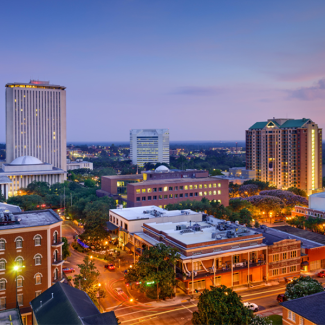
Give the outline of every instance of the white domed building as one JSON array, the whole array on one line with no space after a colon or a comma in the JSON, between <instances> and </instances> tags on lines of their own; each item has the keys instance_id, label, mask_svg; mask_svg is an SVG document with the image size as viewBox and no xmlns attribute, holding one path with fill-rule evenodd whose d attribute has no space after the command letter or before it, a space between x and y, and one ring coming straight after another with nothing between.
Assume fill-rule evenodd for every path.
<instances>
[{"instance_id":1,"label":"white domed building","mask_svg":"<svg viewBox=\"0 0 325 325\"><path fill-rule=\"evenodd\" d=\"M22 156L15 159L9 164L8 163L2 164L0 171L0 186L1 192L6 198L6 199L10 196L19 195L19 188L26 188L31 182L36 181L43 181L48 183L51 185L58 182L62 183L64 180L66 171L55 167L51 164L43 162L37 158L30 156Z\"/></svg>"},{"instance_id":2,"label":"white domed building","mask_svg":"<svg viewBox=\"0 0 325 325\"><path fill-rule=\"evenodd\" d=\"M161 165L155 169L155 173L165 173L170 172L169 168L163 165Z\"/></svg>"}]
</instances>

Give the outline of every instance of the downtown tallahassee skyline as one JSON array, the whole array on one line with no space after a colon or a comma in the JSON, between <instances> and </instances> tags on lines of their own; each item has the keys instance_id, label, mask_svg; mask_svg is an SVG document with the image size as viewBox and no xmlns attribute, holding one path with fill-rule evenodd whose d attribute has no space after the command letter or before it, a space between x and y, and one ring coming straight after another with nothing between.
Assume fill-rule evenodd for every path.
<instances>
[{"instance_id":1,"label":"downtown tallahassee skyline","mask_svg":"<svg viewBox=\"0 0 325 325\"><path fill-rule=\"evenodd\" d=\"M67 142L85 142L128 141L130 128L169 128L171 141L198 140L223 141L244 140L246 130L257 121L264 121L272 117L311 118L321 127L325 128L325 45L323 36L325 31L325 1L287 1L283 3L252 1L223 2L219 1L61 1L52 2L36 1L2 2L0 13L0 83L3 87L0 93L1 112L0 119L0 143L5 143L5 84L11 82L27 82L31 79L45 80L67 87Z\"/></svg>"}]
</instances>

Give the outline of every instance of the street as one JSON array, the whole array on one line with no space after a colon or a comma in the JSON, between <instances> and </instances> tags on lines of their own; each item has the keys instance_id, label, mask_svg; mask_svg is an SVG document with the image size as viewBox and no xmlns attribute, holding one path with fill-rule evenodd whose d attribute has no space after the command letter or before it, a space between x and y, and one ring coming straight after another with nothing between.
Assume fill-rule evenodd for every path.
<instances>
[{"instance_id":1,"label":"street","mask_svg":"<svg viewBox=\"0 0 325 325\"><path fill-rule=\"evenodd\" d=\"M129 302L132 297L125 285L122 271L127 268L128 263L121 268L117 268L113 271L109 271L104 268L105 262L94 258L94 262L100 273L99 280L101 284L106 291L106 298L100 298L100 304L105 311L109 311L113 310L121 323L129 325L136 324L140 322L150 325L159 324L181 324L191 324L192 313L197 310L198 299L190 300L189 296L183 295L184 299L174 298L175 304L171 305L172 301L168 300L158 302L152 301L145 303L141 303L136 300ZM275 285L261 286L237 291L242 298L243 302L252 302L258 305L260 311L279 306L276 299L278 294L285 292L285 284L281 284L271 283ZM76 275L80 269L76 266L82 262L85 255L76 251L70 247L71 255L64 264L64 267L72 267L76 269ZM63 236L67 237L70 244L73 240L73 235L82 232L81 228L66 222L63 225ZM114 288L121 288L125 293L120 295L114 291ZM321 282L325 282L324 279L317 279ZM132 261L132 255L127 257Z\"/></svg>"}]
</instances>

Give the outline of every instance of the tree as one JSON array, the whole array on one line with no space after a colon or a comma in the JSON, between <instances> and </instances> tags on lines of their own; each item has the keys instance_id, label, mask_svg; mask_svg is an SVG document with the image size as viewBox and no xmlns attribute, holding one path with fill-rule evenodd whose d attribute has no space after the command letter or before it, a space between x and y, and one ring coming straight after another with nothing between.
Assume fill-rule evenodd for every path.
<instances>
[{"instance_id":1,"label":"tree","mask_svg":"<svg viewBox=\"0 0 325 325\"><path fill-rule=\"evenodd\" d=\"M98 305L97 299L96 296L99 291L98 280L99 274L100 274L96 267L94 263L89 257L90 256L86 256L84 259L82 264L78 264L78 266L80 270L80 274L76 275L75 276L75 280L77 284L80 283L81 289L89 295L89 296L96 305Z\"/></svg>"},{"instance_id":2,"label":"tree","mask_svg":"<svg viewBox=\"0 0 325 325\"><path fill-rule=\"evenodd\" d=\"M321 283L314 279L309 276L305 277L301 276L300 277L287 284L285 294L288 300L291 300L299 298L320 292L323 292L324 290Z\"/></svg>"},{"instance_id":3,"label":"tree","mask_svg":"<svg viewBox=\"0 0 325 325\"><path fill-rule=\"evenodd\" d=\"M214 176L223 175L220 169L214 169L210 172L210 176Z\"/></svg>"},{"instance_id":4,"label":"tree","mask_svg":"<svg viewBox=\"0 0 325 325\"><path fill-rule=\"evenodd\" d=\"M87 187L91 187L91 188L96 186L96 182L90 178L89 178L84 181L84 185Z\"/></svg>"},{"instance_id":5,"label":"tree","mask_svg":"<svg viewBox=\"0 0 325 325\"><path fill-rule=\"evenodd\" d=\"M243 185L253 184L258 186L259 190L262 191L260 190L265 190L270 188L269 183L270 182L265 182L257 180L256 180L252 179L254 180L249 180L244 182Z\"/></svg>"},{"instance_id":6,"label":"tree","mask_svg":"<svg viewBox=\"0 0 325 325\"><path fill-rule=\"evenodd\" d=\"M241 185L239 188L239 195L242 197L247 197L255 195L257 195L259 191L259 187L255 184L247 184L245 185Z\"/></svg>"},{"instance_id":7,"label":"tree","mask_svg":"<svg viewBox=\"0 0 325 325\"><path fill-rule=\"evenodd\" d=\"M27 194L32 194L42 196L44 196L49 193L50 189L49 183L45 182L37 181L33 181L27 186L26 190Z\"/></svg>"},{"instance_id":8,"label":"tree","mask_svg":"<svg viewBox=\"0 0 325 325\"><path fill-rule=\"evenodd\" d=\"M238 212L242 209L245 208L249 210L252 210L253 208L252 204L249 201L243 200L239 198L229 199L229 208L234 212Z\"/></svg>"},{"instance_id":9,"label":"tree","mask_svg":"<svg viewBox=\"0 0 325 325\"><path fill-rule=\"evenodd\" d=\"M307 195L305 191L295 187L292 187L288 188L288 190L289 191L295 194L296 195L302 196L303 197L307 197Z\"/></svg>"},{"instance_id":10,"label":"tree","mask_svg":"<svg viewBox=\"0 0 325 325\"><path fill-rule=\"evenodd\" d=\"M41 205L45 204L42 197L38 195L26 195L22 196L17 196L9 197L7 201L8 204L18 205L24 211L41 209Z\"/></svg>"},{"instance_id":11,"label":"tree","mask_svg":"<svg viewBox=\"0 0 325 325\"><path fill-rule=\"evenodd\" d=\"M309 200L304 197L297 195L296 195L289 191L277 190L268 190L262 191L259 193L260 195L273 196L279 198L284 202L287 207L293 208L295 205L308 206L308 201Z\"/></svg>"},{"instance_id":12,"label":"tree","mask_svg":"<svg viewBox=\"0 0 325 325\"><path fill-rule=\"evenodd\" d=\"M63 259L65 259L70 256L71 256L71 253L69 249L69 245L68 241L66 237L62 237L62 240L64 243L62 247L62 251Z\"/></svg>"},{"instance_id":13,"label":"tree","mask_svg":"<svg viewBox=\"0 0 325 325\"><path fill-rule=\"evenodd\" d=\"M142 292L151 297L160 296L158 297L164 299L173 295L174 289L176 282L174 268L177 260L180 256L176 249L160 243L154 246L144 250L142 255L139 259L139 262L129 269L127 274L125 275L125 279L129 282L141 282L139 285Z\"/></svg>"},{"instance_id":14,"label":"tree","mask_svg":"<svg viewBox=\"0 0 325 325\"><path fill-rule=\"evenodd\" d=\"M251 319L249 323L249 325L271 325L274 323L267 317L263 317L259 315L254 315Z\"/></svg>"},{"instance_id":15,"label":"tree","mask_svg":"<svg viewBox=\"0 0 325 325\"><path fill-rule=\"evenodd\" d=\"M193 313L192 323L195 325L204 325L202 324L212 325L227 324L248 325L253 316L253 312L244 306L239 295L230 288L223 285L216 287L211 287L210 291L206 289L200 294L198 305L198 311Z\"/></svg>"}]
</instances>

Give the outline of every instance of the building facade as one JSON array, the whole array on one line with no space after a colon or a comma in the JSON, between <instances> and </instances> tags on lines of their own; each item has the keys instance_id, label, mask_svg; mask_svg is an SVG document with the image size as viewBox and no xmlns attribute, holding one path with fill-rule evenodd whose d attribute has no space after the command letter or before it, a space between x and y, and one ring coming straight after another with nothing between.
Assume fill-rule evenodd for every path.
<instances>
[{"instance_id":1,"label":"building facade","mask_svg":"<svg viewBox=\"0 0 325 325\"><path fill-rule=\"evenodd\" d=\"M31 182L36 181L41 181L46 182L50 185L57 183L62 183L66 177L66 173L63 169L56 168L51 164L41 162L40 160L34 157L25 156L23 157L19 157L17 158L9 164L3 164L0 170L0 178L1 193L7 198L12 196L19 195L19 190L22 188L26 188ZM5 184L1 184L1 182L3 183L6 178L8 180Z\"/></svg>"},{"instance_id":2,"label":"building facade","mask_svg":"<svg viewBox=\"0 0 325 325\"><path fill-rule=\"evenodd\" d=\"M145 163L164 163L169 164L169 129L134 129L130 131L130 156L133 164L138 166L143 167Z\"/></svg>"},{"instance_id":3,"label":"building facade","mask_svg":"<svg viewBox=\"0 0 325 325\"><path fill-rule=\"evenodd\" d=\"M15 159L22 156L32 156L51 164L55 167L62 169L66 171L66 94L65 87L56 85L52 85L46 81L37 81L31 80L30 83L10 83L6 84L6 160L9 164Z\"/></svg>"},{"instance_id":4,"label":"building facade","mask_svg":"<svg viewBox=\"0 0 325 325\"><path fill-rule=\"evenodd\" d=\"M8 309L15 305L17 298L23 321L23 325L32 324L31 309L29 303L36 297L58 281L63 281L62 266L63 262L62 253L62 233L61 229L62 221L58 215L52 210L44 210L15 213L9 213L2 209L0 214L0 309Z\"/></svg>"},{"instance_id":5,"label":"building facade","mask_svg":"<svg viewBox=\"0 0 325 325\"><path fill-rule=\"evenodd\" d=\"M186 178L176 179L154 180L149 180L144 182L132 183L127 184L127 206L130 207L144 206L152 204L156 205L160 207L164 207L169 204L173 204L188 200L197 200L199 201L204 197L211 201L216 200L225 206L229 206L229 196L228 179L218 179L211 177L207 177L205 178Z\"/></svg>"},{"instance_id":6,"label":"building facade","mask_svg":"<svg viewBox=\"0 0 325 325\"><path fill-rule=\"evenodd\" d=\"M93 170L93 162L83 161L83 159L76 159L76 161L72 161L69 159L67 159L67 170L72 170L84 168L88 169Z\"/></svg>"},{"instance_id":7,"label":"building facade","mask_svg":"<svg viewBox=\"0 0 325 325\"><path fill-rule=\"evenodd\" d=\"M322 188L322 129L318 128L318 125L310 119L287 119L276 118L261 122L257 122L246 131L246 169L253 170L256 172L256 179L263 181L282 189L286 189L290 187L297 187L306 191L308 195Z\"/></svg>"}]
</instances>

